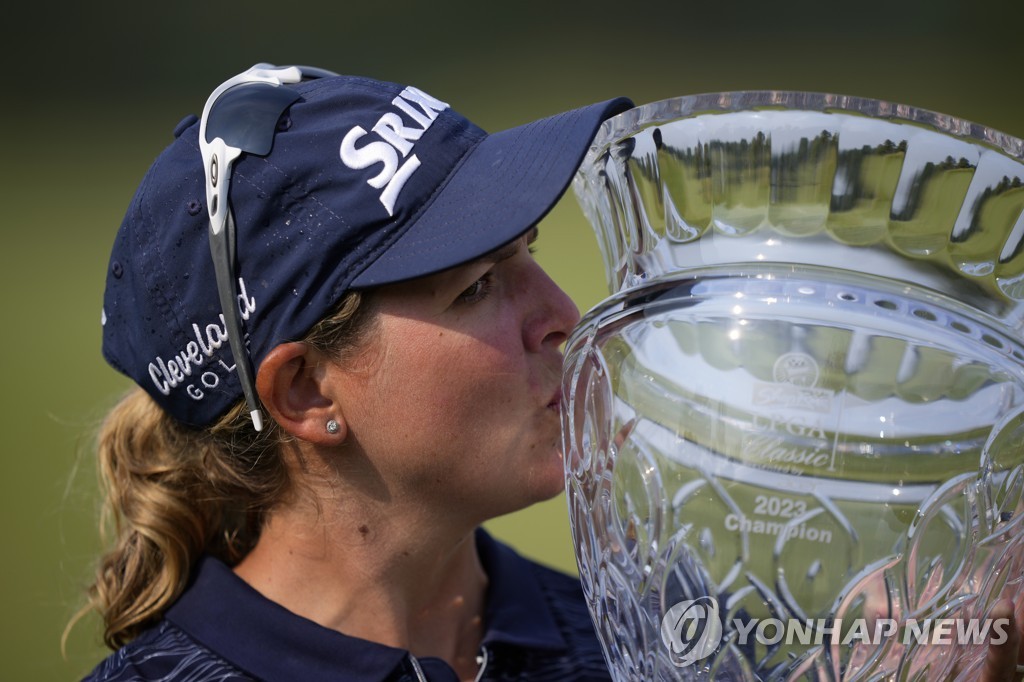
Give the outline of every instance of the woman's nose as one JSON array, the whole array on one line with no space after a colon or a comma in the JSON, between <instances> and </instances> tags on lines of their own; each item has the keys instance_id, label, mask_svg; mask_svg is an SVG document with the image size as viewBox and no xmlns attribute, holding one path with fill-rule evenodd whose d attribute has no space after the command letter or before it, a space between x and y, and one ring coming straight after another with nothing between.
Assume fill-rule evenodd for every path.
<instances>
[{"instance_id":1,"label":"woman's nose","mask_svg":"<svg viewBox=\"0 0 1024 682\"><path fill-rule=\"evenodd\" d=\"M538 352L549 346L557 347L564 343L580 319L579 310L572 300L550 277L537 263L533 261L529 275L531 284L525 292L527 304L531 305L524 324L524 344L529 351Z\"/></svg>"}]
</instances>

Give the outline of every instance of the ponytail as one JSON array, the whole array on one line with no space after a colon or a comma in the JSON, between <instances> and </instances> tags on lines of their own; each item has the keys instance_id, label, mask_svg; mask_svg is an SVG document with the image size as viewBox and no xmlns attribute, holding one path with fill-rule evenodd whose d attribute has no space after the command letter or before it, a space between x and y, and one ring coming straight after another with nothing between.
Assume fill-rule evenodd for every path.
<instances>
[{"instance_id":1,"label":"ponytail","mask_svg":"<svg viewBox=\"0 0 1024 682\"><path fill-rule=\"evenodd\" d=\"M152 624L183 591L192 567L202 553L209 553L230 565L236 564L255 544L264 516L290 489L287 469L272 445L279 430L272 422L258 435L247 418L247 411L240 405L210 429L201 432L181 425L157 406L142 389L136 388L109 413L99 433L98 448L100 475L106 499L102 527L114 536L113 548L100 560L96 581L90 590L91 604L104 615L104 642L113 649L121 646Z\"/></svg>"}]
</instances>

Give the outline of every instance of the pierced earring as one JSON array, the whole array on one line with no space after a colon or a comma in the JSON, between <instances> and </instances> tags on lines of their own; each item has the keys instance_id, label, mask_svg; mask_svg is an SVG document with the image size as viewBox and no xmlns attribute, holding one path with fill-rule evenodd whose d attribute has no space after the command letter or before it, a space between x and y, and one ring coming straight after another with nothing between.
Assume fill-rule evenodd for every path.
<instances>
[{"instance_id":1,"label":"pierced earring","mask_svg":"<svg viewBox=\"0 0 1024 682\"><path fill-rule=\"evenodd\" d=\"M335 419L331 419L326 422L326 429L327 433L332 434L336 434L340 429L340 425Z\"/></svg>"}]
</instances>

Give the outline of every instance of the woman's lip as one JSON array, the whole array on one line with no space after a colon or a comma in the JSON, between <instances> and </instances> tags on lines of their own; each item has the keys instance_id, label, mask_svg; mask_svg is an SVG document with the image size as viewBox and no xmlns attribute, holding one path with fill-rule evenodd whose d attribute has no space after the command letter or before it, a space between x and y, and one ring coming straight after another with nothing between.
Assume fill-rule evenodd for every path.
<instances>
[{"instance_id":1,"label":"woman's lip","mask_svg":"<svg viewBox=\"0 0 1024 682\"><path fill-rule=\"evenodd\" d=\"M561 388L557 388L554 392L547 406L550 409L560 410L560 406L562 398L562 393Z\"/></svg>"}]
</instances>

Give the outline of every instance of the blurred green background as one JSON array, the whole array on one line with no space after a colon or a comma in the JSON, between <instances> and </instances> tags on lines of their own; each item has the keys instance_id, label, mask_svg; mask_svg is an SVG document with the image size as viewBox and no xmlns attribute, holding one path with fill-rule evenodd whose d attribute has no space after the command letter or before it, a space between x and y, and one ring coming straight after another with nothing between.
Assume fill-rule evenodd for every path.
<instances>
[{"instance_id":1,"label":"blurred green background","mask_svg":"<svg viewBox=\"0 0 1024 682\"><path fill-rule=\"evenodd\" d=\"M956 115L1024 137L1023 3L875 0L853 3L732 1L651 3L468 2L252 2L241 4L184 0L174 3L33 3L6 17L0 35L8 85L3 90L3 243L0 249L0 289L7 329L0 337L4 447L0 515L3 519L2 606L3 680L70 680L79 678L102 657L97 620L88 618L71 633L66 658L60 652L61 631L78 606L97 550L95 469L90 450L92 428L127 384L100 360L100 305L108 249L136 183L185 113L199 113L211 88L255 62L302 63L418 85L491 131L615 95L626 94L639 103L699 92L767 88L827 91L893 100ZM549 217L538 254L583 310L606 294L597 246L571 195ZM573 563L563 499L491 523L492 530L527 554L572 571Z\"/></svg>"}]
</instances>

